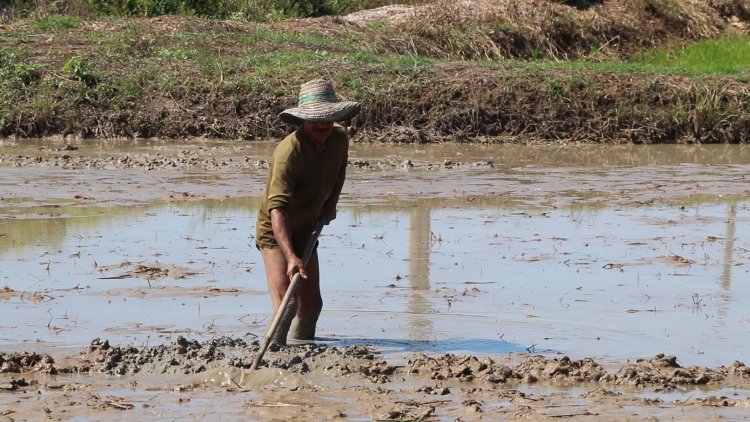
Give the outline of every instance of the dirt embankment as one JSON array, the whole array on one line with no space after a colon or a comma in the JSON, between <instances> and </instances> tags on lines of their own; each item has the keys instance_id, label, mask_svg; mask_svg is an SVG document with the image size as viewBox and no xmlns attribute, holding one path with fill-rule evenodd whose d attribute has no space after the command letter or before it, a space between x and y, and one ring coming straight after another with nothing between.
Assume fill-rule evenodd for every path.
<instances>
[{"instance_id":1,"label":"dirt embankment","mask_svg":"<svg viewBox=\"0 0 750 422\"><path fill-rule=\"evenodd\" d=\"M746 142L750 129L750 93L746 74L732 77L632 71L595 64L628 58L643 50L746 32L750 26L750 7L742 0L537 1L533 2L469 0L458 2L440 1L417 7L391 7L344 16L260 24L167 17L144 20L88 21L61 29L43 29L31 22L18 21L0 26L0 63L22 62L13 77L0 84L0 136L33 137L63 135L90 137L234 138L253 139L281 136L288 130L275 115L294 103L299 83L313 76L333 77L342 96L364 102L364 112L350 124L357 130L356 141L403 142L461 141L466 142L549 142L724 143ZM539 60L563 62L587 58L591 65L539 66Z\"/></svg>"}]
</instances>

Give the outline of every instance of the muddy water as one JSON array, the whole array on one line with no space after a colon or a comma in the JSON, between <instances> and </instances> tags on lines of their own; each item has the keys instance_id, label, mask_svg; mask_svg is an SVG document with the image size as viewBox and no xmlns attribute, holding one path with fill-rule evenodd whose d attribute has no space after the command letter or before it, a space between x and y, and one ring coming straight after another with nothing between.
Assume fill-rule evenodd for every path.
<instances>
[{"instance_id":1,"label":"muddy water","mask_svg":"<svg viewBox=\"0 0 750 422\"><path fill-rule=\"evenodd\" d=\"M746 356L750 287L746 282L748 253L747 149L740 147L497 147L470 146L394 147L355 145L351 154L354 164L338 219L324 231L320 247L323 266L325 309L318 331L322 341L343 344L370 343L395 353L419 350L484 354L543 352L616 361L663 352L678 355L684 364L722 365ZM2 168L4 197L0 225L0 283L10 289L2 303L2 348L55 347L79 348L96 336L115 342L158 343L186 333L192 336L230 335L251 338L262 335L269 316L262 266L250 239L259 198L264 169L223 167L209 173L191 169L182 173L25 166ZM123 156L151 151L168 157L169 147L156 145L120 147L104 144L82 149L81 156L110 152ZM15 145L15 153L55 151L54 146ZM226 156L253 155L231 143ZM269 143L251 149L261 159L273 148Z\"/></svg>"},{"instance_id":2,"label":"muddy water","mask_svg":"<svg viewBox=\"0 0 750 422\"><path fill-rule=\"evenodd\" d=\"M750 287L748 280L750 197L750 149L740 146L567 146L563 148L511 146L389 146L353 144L349 176L336 222L324 229L320 242L325 308L319 324L318 342L338 346L370 345L392 364L404 364L414 352L464 354L479 357L567 356L617 365L662 353L677 356L681 365L721 366L747 360ZM154 345L174 343L180 337L203 340L225 336L252 341L265 333L270 311L260 257L252 244L254 222L272 143L164 143L30 142L2 141L0 153L0 353L19 351L74 355L98 337L114 344ZM242 395L214 397L216 390L190 392L180 387L196 380L145 374L128 386L85 376L62 378L65 388L100 392L83 410L54 395L60 385L46 383L41 394L16 395L20 408L39 409L53 401L70 415L101 416L90 408L122 409L119 399L141 404L144 415L157 408L161 415L233 413L228 408L250 408L257 419L267 420L316 408L320 419L338 418L338 408L365 421L387 414L376 396L390 392L341 377L333 389L329 375L275 377L298 384L261 392L236 368L215 368L201 375L209 385L241 386ZM513 390L484 399L484 412L524 418L524 408L538 400L561 412L555 397L568 397L566 414L578 414L582 402L595 407L590 387L566 389L518 386L535 397L532 402ZM680 393L639 392L639 398L616 399L614 408L604 398L600 413L622 418L621 405L634 410L652 398L683 400L706 395L690 390ZM417 400L433 399L444 387L393 383L385 386ZM470 406L457 395L438 420L453 420ZM655 414L652 406L632 414ZM738 394L724 385L721 394ZM356 410L345 403L366 403Z\"/></svg>"},{"instance_id":3,"label":"muddy water","mask_svg":"<svg viewBox=\"0 0 750 422\"><path fill-rule=\"evenodd\" d=\"M328 341L375 344L392 351L418 350L498 354L531 350L617 360L663 352L678 355L685 364L718 365L745 357L750 293L746 275L748 202L708 203L687 207L667 206L530 210L481 206L443 207L435 200L429 207L401 202L387 207L345 207L320 239L326 306L318 333ZM13 318L3 318L2 337L5 348L51 345L79 348L96 336L115 342L155 343L186 332L192 335L262 335L268 306L260 258L248 239L258 201L251 199L201 201L116 208L78 207L73 211L55 210L56 216L2 220L1 284L19 293L4 300L1 307ZM137 266L164 270L155 274L137 273Z\"/></svg>"}]
</instances>

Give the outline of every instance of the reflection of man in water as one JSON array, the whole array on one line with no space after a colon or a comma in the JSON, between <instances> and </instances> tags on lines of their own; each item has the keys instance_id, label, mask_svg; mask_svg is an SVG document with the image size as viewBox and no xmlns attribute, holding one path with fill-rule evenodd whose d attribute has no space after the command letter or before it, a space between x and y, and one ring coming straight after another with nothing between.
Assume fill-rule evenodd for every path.
<instances>
[{"instance_id":1,"label":"reflection of man in water","mask_svg":"<svg viewBox=\"0 0 750 422\"><path fill-rule=\"evenodd\" d=\"M284 110L279 117L287 123L297 125L298 129L281 141L274 151L256 225L256 244L262 255L274 312L277 312L292 278L298 272L302 278L295 296L291 298L288 307L297 309L292 338L302 340L313 340L317 321L322 309L317 251L313 253L306 267L301 259L306 245L319 218L325 218L328 223L336 217L336 206L345 178L345 168L347 163L349 138L345 130L333 122L349 120L357 114L362 106L358 103L338 100L330 81L314 80L301 85L297 107ZM290 312L280 323L272 341L284 345L295 313Z\"/></svg>"}]
</instances>

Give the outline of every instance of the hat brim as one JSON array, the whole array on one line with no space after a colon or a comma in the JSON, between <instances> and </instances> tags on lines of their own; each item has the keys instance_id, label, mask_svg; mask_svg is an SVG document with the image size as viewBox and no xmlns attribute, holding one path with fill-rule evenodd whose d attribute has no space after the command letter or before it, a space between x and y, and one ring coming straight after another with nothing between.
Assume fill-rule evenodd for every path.
<instances>
[{"instance_id":1,"label":"hat brim","mask_svg":"<svg viewBox=\"0 0 750 422\"><path fill-rule=\"evenodd\" d=\"M357 102L345 101L340 102L318 103L307 103L299 107L290 108L281 112L279 116L281 120L289 124L298 125L304 121L321 122L338 122L348 120L356 116L361 111L361 104Z\"/></svg>"}]
</instances>

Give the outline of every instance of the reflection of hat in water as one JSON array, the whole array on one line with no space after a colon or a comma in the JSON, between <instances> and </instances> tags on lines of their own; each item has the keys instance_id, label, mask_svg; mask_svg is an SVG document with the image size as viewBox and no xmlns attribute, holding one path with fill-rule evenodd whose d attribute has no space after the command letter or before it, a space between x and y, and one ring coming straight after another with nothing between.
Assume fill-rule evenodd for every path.
<instances>
[{"instance_id":1,"label":"reflection of hat in water","mask_svg":"<svg viewBox=\"0 0 750 422\"><path fill-rule=\"evenodd\" d=\"M341 101L336 95L332 83L329 81L319 79L307 82L301 85L299 94L297 107L286 109L278 115L285 122L291 124L300 124L304 121L323 122L333 122L349 120L359 113L361 108L361 104L357 102L347 101Z\"/></svg>"}]
</instances>

